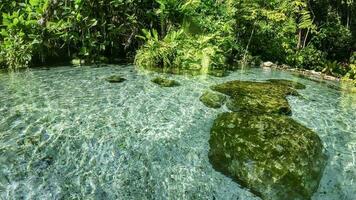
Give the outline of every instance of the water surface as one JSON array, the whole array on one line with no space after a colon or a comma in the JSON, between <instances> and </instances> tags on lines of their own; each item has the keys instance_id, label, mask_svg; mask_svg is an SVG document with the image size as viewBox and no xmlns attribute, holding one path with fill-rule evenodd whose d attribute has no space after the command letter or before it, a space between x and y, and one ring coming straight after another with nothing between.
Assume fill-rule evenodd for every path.
<instances>
[{"instance_id":1,"label":"water surface","mask_svg":"<svg viewBox=\"0 0 356 200\"><path fill-rule=\"evenodd\" d=\"M171 88L162 88L149 81L159 74L152 72L136 71L133 66L109 66L101 68L81 67L82 68L60 67L49 70L32 70L24 73L9 75L0 73L0 199L238 199L260 199L211 167L208 158L210 129L217 114L229 110L225 107L216 110L205 107L199 100L200 95L212 85L232 80L249 80L262 81L270 78L296 80L304 84L308 87L300 92L302 97L289 97L294 119L317 132L322 140L329 159L319 189L312 198L316 200L354 199L356 193L356 95L332 89L326 84L306 80L285 72L271 70L253 69L234 72L223 78L212 77L207 75L195 76L182 76L166 75L180 82L182 86ZM105 81L105 77L119 74L128 80L118 84L111 84Z\"/></svg>"}]
</instances>

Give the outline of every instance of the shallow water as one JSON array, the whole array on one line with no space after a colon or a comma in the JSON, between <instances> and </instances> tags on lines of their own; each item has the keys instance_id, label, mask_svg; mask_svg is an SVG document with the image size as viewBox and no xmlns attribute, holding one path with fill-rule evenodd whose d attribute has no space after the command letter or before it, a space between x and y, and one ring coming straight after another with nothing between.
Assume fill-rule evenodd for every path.
<instances>
[{"instance_id":1,"label":"shallow water","mask_svg":"<svg viewBox=\"0 0 356 200\"><path fill-rule=\"evenodd\" d=\"M205 76L181 76L167 75L180 82L182 86L171 88L162 88L149 81L158 74L151 72L137 71L131 66L111 66L101 68L81 67L83 68L63 67L47 70L35 70L13 75L0 74L0 199L237 199L247 200L259 199L245 189L212 168L208 159L210 129L217 114L228 110L224 107L217 110L207 108L199 100L200 95L212 85L232 80L263 80L272 78L296 80L306 85L307 89L300 91L302 97L289 97L294 119L317 132L321 138L329 158L319 189L312 198L315 200L354 199L356 195L356 94L349 94L332 89L326 85L299 78L285 72L269 70L255 69L235 72L224 78ZM120 74L128 80L118 84L111 84L102 79L113 74Z\"/></svg>"}]
</instances>

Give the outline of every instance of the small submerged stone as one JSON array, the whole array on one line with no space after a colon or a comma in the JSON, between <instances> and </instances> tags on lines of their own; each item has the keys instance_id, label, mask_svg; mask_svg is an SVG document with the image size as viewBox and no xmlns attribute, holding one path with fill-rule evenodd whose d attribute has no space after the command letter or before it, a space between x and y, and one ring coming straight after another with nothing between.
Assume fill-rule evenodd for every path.
<instances>
[{"instance_id":1,"label":"small submerged stone","mask_svg":"<svg viewBox=\"0 0 356 200\"><path fill-rule=\"evenodd\" d=\"M120 83L126 81L126 79L121 77L122 76L117 75L114 75L110 76L104 79L107 81L111 83Z\"/></svg>"},{"instance_id":2,"label":"small submerged stone","mask_svg":"<svg viewBox=\"0 0 356 200\"><path fill-rule=\"evenodd\" d=\"M302 88L304 85L285 80L271 80L267 82L234 81L233 81L217 85L212 87L212 89L219 92L230 96L230 100L228 101L227 106L231 111L238 112L263 113L271 113L291 115L291 109L286 98L288 95L292 95L296 96L299 95L296 89Z\"/></svg>"},{"instance_id":3,"label":"small submerged stone","mask_svg":"<svg viewBox=\"0 0 356 200\"><path fill-rule=\"evenodd\" d=\"M222 94L210 91L205 91L201 97L200 96L200 101L206 106L212 108L220 108L224 103L226 99L226 97Z\"/></svg>"},{"instance_id":4,"label":"small submerged stone","mask_svg":"<svg viewBox=\"0 0 356 200\"><path fill-rule=\"evenodd\" d=\"M151 82L155 83L163 87L172 87L181 85L177 82L177 81L164 78L160 77L158 77L153 79L152 78Z\"/></svg>"},{"instance_id":5,"label":"small submerged stone","mask_svg":"<svg viewBox=\"0 0 356 200\"><path fill-rule=\"evenodd\" d=\"M243 186L247 187L254 193L263 199L274 200L297 199L309 199L317 189L325 165L326 159L321 141L317 134L287 116L281 115L256 115L249 113L222 113L215 121L211 132L209 158L215 169L232 178Z\"/></svg>"}]
</instances>

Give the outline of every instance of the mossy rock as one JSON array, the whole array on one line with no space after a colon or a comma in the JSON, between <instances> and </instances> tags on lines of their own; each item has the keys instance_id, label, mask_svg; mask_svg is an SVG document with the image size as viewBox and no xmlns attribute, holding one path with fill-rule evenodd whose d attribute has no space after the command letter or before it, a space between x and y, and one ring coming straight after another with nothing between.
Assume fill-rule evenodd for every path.
<instances>
[{"instance_id":1,"label":"mossy rock","mask_svg":"<svg viewBox=\"0 0 356 200\"><path fill-rule=\"evenodd\" d=\"M326 157L323 152L323 147L320 138L311 130L298 123L288 116L271 114L265 115L256 115L249 113L222 113L215 121L211 130L209 159L215 169L230 177L237 182L248 188L255 194L265 200L310 199L313 193L317 190L319 183L326 161Z\"/></svg>"},{"instance_id":2,"label":"mossy rock","mask_svg":"<svg viewBox=\"0 0 356 200\"><path fill-rule=\"evenodd\" d=\"M234 113L224 113L218 116L211 130L209 158L215 169L223 173L242 185L248 188L263 199L271 200L298 199L310 199L312 195L317 189L326 161L321 141L317 134L287 116L292 113L286 97L290 95L299 95L296 89L305 89L304 85L294 81L273 79L263 82L233 81L213 86L213 90L230 96L227 106Z\"/></svg>"},{"instance_id":3,"label":"mossy rock","mask_svg":"<svg viewBox=\"0 0 356 200\"><path fill-rule=\"evenodd\" d=\"M288 80L280 79L270 79L266 81L276 84L279 84L289 87L297 89L306 89L306 86L298 82Z\"/></svg>"},{"instance_id":4,"label":"mossy rock","mask_svg":"<svg viewBox=\"0 0 356 200\"><path fill-rule=\"evenodd\" d=\"M283 80L270 80L272 81L262 82L238 81L233 81L217 85L212 87L213 90L220 92L227 95L231 97L228 103L227 102L227 106L231 111L238 112L260 113L270 113L290 115L291 113L291 109L286 98L289 95L293 95L297 96L299 95L296 89L303 88L302 84L295 83L291 81Z\"/></svg>"},{"instance_id":5,"label":"mossy rock","mask_svg":"<svg viewBox=\"0 0 356 200\"><path fill-rule=\"evenodd\" d=\"M226 97L222 94L210 91L205 91L201 97L200 96L200 101L205 105L210 108L220 108L224 103L226 99Z\"/></svg>"},{"instance_id":6,"label":"mossy rock","mask_svg":"<svg viewBox=\"0 0 356 200\"><path fill-rule=\"evenodd\" d=\"M114 75L110 76L104 79L107 81L111 83L120 83L126 81L126 79L121 77L122 76L117 75Z\"/></svg>"},{"instance_id":7,"label":"mossy rock","mask_svg":"<svg viewBox=\"0 0 356 200\"><path fill-rule=\"evenodd\" d=\"M214 69L213 70L209 70L208 73L209 75L217 77L224 77L228 75L228 74L226 70L222 70Z\"/></svg>"},{"instance_id":8,"label":"mossy rock","mask_svg":"<svg viewBox=\"0 0 356 200\"><path fill-rule=\"evenodd\" d=\"M162 78L163 77L158 77L153 79L152 78L151 82L155 83L163 87L172 87L181 85L177 82L178 81Z\"/></svg>"}]
</instances>

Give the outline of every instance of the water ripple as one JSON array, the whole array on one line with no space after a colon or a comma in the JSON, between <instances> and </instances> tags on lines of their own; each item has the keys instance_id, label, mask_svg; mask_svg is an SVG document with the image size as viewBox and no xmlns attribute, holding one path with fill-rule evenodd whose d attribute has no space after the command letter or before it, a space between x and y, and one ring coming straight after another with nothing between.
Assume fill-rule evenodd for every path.
<instances>
[{"instance_id":1,"label":"water ripple","mask_svg":"<svg viewBox=\"0 0 356 200\"><path fill-rule=\"evenodd\" d=\"M209 109L199 102L199 96L211 85L237 79L261 81L272 78L282 78L299 81L307 85L307 90L300 91L303 97L288 97L293 111L293 118L316 131L324 143L329 159L320 187L312 199L352 199L356 193L356 134L354 128L356 124L356 96L330 89L326 85L298 78L284 72L256 69L235 72L224 78L216 78L208 76L170 76L182 84L178 88L162 88L149 81L158 74L151 72L136 72L132 66L111 66L102 68L84 67L80 68L62 67L49 70L36 70L14 75L0 75L0 168L0 199L236 199L249 200L258 198L212 168L208 160L209 140L209 130L217 114L228 110L224 107L218 110ZM103 78L114 74L122 75L128 80L120 84L108 84Z\"/></svg>"}]
</instances>

